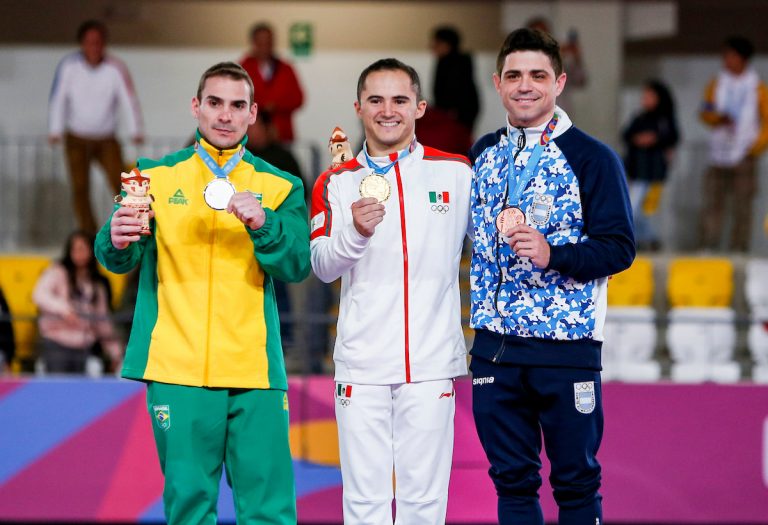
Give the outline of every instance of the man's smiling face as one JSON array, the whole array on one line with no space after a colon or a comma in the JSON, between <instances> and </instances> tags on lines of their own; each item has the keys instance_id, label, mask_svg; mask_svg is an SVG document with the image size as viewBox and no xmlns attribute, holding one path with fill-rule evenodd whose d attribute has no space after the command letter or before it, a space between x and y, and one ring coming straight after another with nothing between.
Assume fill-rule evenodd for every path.
<instances>
[{"instance_id":1,"label":"man's smiling face","mask_svg":"<svg viewBox=\"0 0 768 525\"><path fill-rule=\"evenodd\" d=\"M501 74L494 73L494 85L508 114L509 123L514 126L521 127L535 127L545 124L553 115L557 96L562 92L566 79L565 72L556 77L550 58L541 51L515 51L506 56Z\"/></svg>"},{"instance_id":2,"label":"man's smiling face","mask_svg":"<svg viewBox=\"0 0 768 525\"><path fill-rule=\"evenodd\" d=\"M360 101L355 103L356 112L364 127L369 154L373 156L381 156L401 150L408 146L413 138L415 130L415 121L425 113L426 101L417 101L417 94L408 74L400 70L382 70L370 73L367 77L360 95Z\"/></svg>"}]
</instances>

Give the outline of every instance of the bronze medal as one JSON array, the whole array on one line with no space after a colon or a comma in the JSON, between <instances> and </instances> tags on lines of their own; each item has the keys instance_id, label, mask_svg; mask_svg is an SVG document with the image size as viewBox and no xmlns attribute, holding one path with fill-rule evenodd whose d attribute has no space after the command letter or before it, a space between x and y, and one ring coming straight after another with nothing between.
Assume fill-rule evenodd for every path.
<instances>
[{"instance_id":1,"label":"bronze medal","mask_svg":"<svg viewBox=\"0 0 768 525\"><path fill-rule=\"evenodd\" d=\"M505 237L509 237L511 231L515 226L526 223L526 218L524 213L519 207L506 207L496 216L496 226L500 234Z\"/></svg>"}]
</instances>

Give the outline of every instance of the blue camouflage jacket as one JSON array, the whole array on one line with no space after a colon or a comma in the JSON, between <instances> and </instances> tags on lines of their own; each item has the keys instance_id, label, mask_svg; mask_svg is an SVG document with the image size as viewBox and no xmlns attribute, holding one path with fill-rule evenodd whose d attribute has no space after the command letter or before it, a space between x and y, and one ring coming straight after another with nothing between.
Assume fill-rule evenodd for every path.
<instances>
[{"instance_id":1,"label":"blue camouflage jacket","mask_svg":"<svg viewBox=\"0 0 768 525\"><path fill-rule=\"evenodd\" d=\"M544 366L573 366L599 369L601 340L607 302L607 277L629 267L635 255L631 212L623 169L620 160L610 148L573 127L567 115L558 108L559 120L530 180L516 205L525 212L527 223L545 236L552 249L548 268L536 268L526 257L518 257L497 231L496 218L503 207L508 185L508 162L518 142L519 130L503 128L482 137L471 149L470 156L475 172L472 192L473 252L470 276L471 288L471 327L477 330L472 354L496 361ZM521 174L543 131L543 127L525 129L527 146L517 155L515 166Z\"/></svg>"}]
</instances>

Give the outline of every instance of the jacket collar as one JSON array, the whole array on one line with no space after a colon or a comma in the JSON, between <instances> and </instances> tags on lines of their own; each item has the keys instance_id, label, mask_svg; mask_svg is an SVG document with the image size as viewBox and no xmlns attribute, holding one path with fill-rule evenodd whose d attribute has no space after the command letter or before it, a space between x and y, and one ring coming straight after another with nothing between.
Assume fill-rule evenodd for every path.
<instances>
[{"instance_id":1,"label":"jacket collar","mask_svg":"<svg viewBox=\"0 0 768 525\"><path fill-rule=\"evenodd\" d=\"M244 148L247 141L247 135L244 135L238 145L233 148L225 149L221 149L209 143L202 135L198 129L196 132L196 140L212 157L218 161L224 160L225 161L240 150L242 148Z\"/></svg>"}]
</instances>

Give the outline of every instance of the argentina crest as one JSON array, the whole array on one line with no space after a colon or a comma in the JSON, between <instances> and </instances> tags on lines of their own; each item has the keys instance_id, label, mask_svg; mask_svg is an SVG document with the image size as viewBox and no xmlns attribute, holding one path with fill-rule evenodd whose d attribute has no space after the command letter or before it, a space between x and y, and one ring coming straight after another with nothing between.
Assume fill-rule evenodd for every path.
<instances>
[{"instance_id":1,"label":"argentina crest","mask_svg":"<svg viewBox=\"0 0 768 525\"><path fill-rule=\"evenodd\" d=\"M594 411L596 403L595 398L595 387L593 381L586 382L574 383L575 407L580 413L587 414L591 413Z\"/></svg>"},{"instance_id":2,"label":"argentina crest","mask_svg":"<svg viewBox=\"0 0 768 525\"><path fill-rule=\"evenodd\" d=\"M153 405L152 407L154 415L154 418L159 428L165 431L169 429L171 424L170 413L169 405Z\"/></svg>"},{"instance_id":3,"label":"argentina crest","mask_svg":"<svg viewBox=\"0 0 768 525\"><path fill-rule=\"evenodd\" d=\"M533 203L529 206L528 213L533 223L540 226L544 226L548 223L553 205L554 199L553 195L537 193L534 196Z\"/></svg>"}]
</instances>

